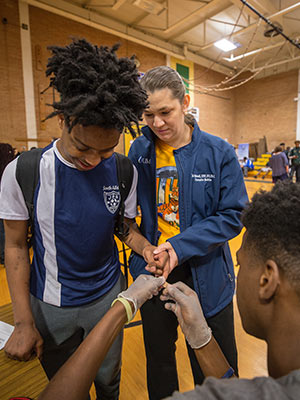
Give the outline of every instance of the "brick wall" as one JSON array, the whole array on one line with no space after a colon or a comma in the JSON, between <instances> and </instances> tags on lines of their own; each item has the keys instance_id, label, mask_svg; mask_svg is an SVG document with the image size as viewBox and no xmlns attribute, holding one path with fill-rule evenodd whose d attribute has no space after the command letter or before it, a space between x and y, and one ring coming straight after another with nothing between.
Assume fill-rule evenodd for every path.
<instances>
[{"instance_id":1,"label":"brick wall","mask_svg":"<svg viewBox=\"0 0 300 400\"><path fill-rule=\"evenodd\" d=\"M202 130L221 137L228 140L228 142L233 143L234 133L234 113L235 95L233 91L219 92L213 92L209 94L201 94L196 91L195 94L195 104L199 109L199 125ZM223 74L213 71L207 71L207 68L195 64L195 84L206 87L220 83L224 78Z\"/></svg>"},{"instance_id":2,"label":"brick wall","mask_svg":"<svg viewBox=\"0 0 300 400\"><path fill-rule=\"evenodd\" d=\"M286 142L286 146L294 146L294 142L296 135L297 103L293 100L297 96L298 88L298 71L294 70L286 73L271 76L261 79L251 81L235 90L235 103L234 112L235 126L233 142L238 143L256 142L265 135L267 139L268 150L271 151L274 147L282 142Z\"/></svg>"},{"instance_id":3,"label":"brick wall","mask_svg":"<svg viewBox=\"0 0 300 400\"><path fill-rule=\"evenodd\" d=\"M200 125L201 129L221 137L234 144L257 141L265 135L267 139L269 150L282 141L289 145L293 145L296 132L296 124L297 104L293 99L297 96L298 72L297 70L252 81L232 91L218 92L210 94L203 94L195 93L195 104L200 110ZM51 112L51 108L45 105L53 101L53 91L49 90L43 95L39 93L48 86L48 80L45 76L45 71L47 60L50 54L46 47L50 45L64 45L70 42L72 37L84 37L93 43L111 45L119 41L122 45L118 52L118 56L130 56L135 53L141 63L139 69L143 72L157 65L166 65L166 55L153 50L45 11L35 7L29 6L35 92L35 100L39 145L43 146L50 142L52 138L60 136L58 125L54 118L43 123L42 119ZM6 16L8 24L0 23L0 71L1 75L0 96L0 141L9 142L20 149L27 143L15 140L26 136L26 130L19 21L17 0L0 0L0 9L1 19ZM212 71L207 72L206 68L195 65L195 82L204 86L221 82L225 78L222 74ZM122 137L117 151L123 151L123 142Z\"/></svg>"},{"instance_id":4,"label":"brick wall","mask_svg":"<svg viewBox=\"0 0 300 400\"><path fill-rule=\"evenodd\" d=\"M202 129L228 140L232 144L257 142L266 135L269 152L281 142L285 142L287 146L293 146L296 134L297 104L294 100L298 91L298 70L287 72L251 81L235 89L229 91L215 92L209 94L195 94L195 104L200 110L200 125ZM199 65L195 65L195 83L203 86L207 86L221 82L225 78L222 74L212 71L208 71Z\"/></svg>"},{"instance_id":5,"label":"brick wall","mask_svg":"<svg viewBox=\"0 0 300 400\"><path fill-rule=\"evenodd\" d=\"M23 83L21 50L18 5L17 0L1 0L0 4L0 76L1 81L0 88L0 142L8 142L19 149L26 143L16 141L17 138L26 136L26 130ZM3 23L3 18L6 18L7 23Z\"/></svg>"}]
</instances>

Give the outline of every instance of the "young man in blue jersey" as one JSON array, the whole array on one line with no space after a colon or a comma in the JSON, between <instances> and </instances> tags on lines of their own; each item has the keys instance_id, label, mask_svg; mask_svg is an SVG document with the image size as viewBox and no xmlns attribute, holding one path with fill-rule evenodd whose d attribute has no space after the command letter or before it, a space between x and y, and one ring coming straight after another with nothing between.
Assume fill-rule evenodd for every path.
<instances>
[{"instance_id":1,"label":"young man in blue jersey","mask_svg":"<svg viewBox=\"0 0 300 400\"><path fill-rule=\"evenodd\" d=\"M70 45L63 47L51 46L52 56L48 62L46 75L51 77L49 86L54 88L60 93L60 100L52 105L54 110L48 117L58 116L62 133L61 138L43 149L39 166L39 179L34 198L34 224L33 259L31 267L26 243L28 212L19 184L16 179L16 161L9 164L2 176L0 198L0 218L5 219L7 276L14 310L15 329L4 349L9 358L26 361L37 354L47 375L50 379L75 350L109 308L112 301L124 287L114 236L114 228L120 201L116 162L114 150L125 126L133 133L132 123L137 124L147 103L147 96L140 86L137 72L133 59L119 58L115 55L118 45L111 48L94 46L83 39L73 41ZM97 398L116 400L119 395L122 337L122 332L114 342L95 379ZM136 194L137 172L134 167L132 186L125 202L125 216L130 228L125 242L150 263L166 262L167 254L160 260L154 261L152 254L154 248L140 233L133 222L136 215Z\"/></svg>"}]
</instances>

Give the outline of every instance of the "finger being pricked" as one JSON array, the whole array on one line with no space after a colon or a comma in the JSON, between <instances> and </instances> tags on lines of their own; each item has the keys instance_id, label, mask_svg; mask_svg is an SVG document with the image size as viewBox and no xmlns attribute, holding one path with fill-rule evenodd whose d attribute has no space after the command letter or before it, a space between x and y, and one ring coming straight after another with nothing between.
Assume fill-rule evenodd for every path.
<instances>
[{"instance_id":1,"label":"finger being pricked","mask_svg":"<svg viewBox=\"0 0 300 400\"><path fill-rule=\"evenodd\" d=\"M162 295L164 296L168 296L169 299L173 299L174 301L179 300L186 296L188 296L194 293L194 291L189 287L187 285L180 281L177 282L173 284L168 284L163 291Z\"/></svg>"},{"instance_id":2,"label":"finger being pricked","mask_svg":"<svg viewBox=\"0 0 300 400\"><path fill-rule=\"evenodd\" d=\"M156 294L160 291L163 286L165 282L165 279L162 277L154 277L151 275L146 274L142 274L137 278L135 282L137 283L138 280L142 282L143 282L143 286L144 288L146 284L151 290L155 290L157 292Z\"/></svg>"}]
</instances>

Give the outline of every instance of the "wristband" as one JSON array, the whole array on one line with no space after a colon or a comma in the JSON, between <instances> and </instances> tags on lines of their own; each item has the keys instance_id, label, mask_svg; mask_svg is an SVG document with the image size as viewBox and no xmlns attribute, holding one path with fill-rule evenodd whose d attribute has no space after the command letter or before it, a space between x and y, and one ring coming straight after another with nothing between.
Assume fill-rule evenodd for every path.
<instances>
[{"instance_id":1,"label":"wristband","mask_svg":"<svg viewBox=\"0 0 300 400\"><path fill-rule=\"evenodd\" d=\"M124 305L126 312L127 316L127 320L126 324L128 324L132 319L133 315L131 306L128 300L124 298L120 297L118 297L112 302L111 307L118 301L119 301Z\"/></svg>"},{"instance_id":2,"label":"wristband","mask_svg":"<svg viewBox=\"0 0 300 400\"><path fill-rule=\"evenodd\" d=\"M227 379L231 378L234 374L235 372L233 368L231 366L221 378L222 379Z\"/></svg>"},{"instance_id":3,"label":"wristband","mask_svg":"<svg viewBox=\"0 0 300 400\"><path fill-rule=\"evenodd\" d=\"M136 314L138 309L137 305L136 300L132 299L134 298L127 297L127 296L123 294L127 292L126 291L122 292L118 294L118 298L122 298L133 303L134 307L133 318Z\"/></svg>"}]
</instances>

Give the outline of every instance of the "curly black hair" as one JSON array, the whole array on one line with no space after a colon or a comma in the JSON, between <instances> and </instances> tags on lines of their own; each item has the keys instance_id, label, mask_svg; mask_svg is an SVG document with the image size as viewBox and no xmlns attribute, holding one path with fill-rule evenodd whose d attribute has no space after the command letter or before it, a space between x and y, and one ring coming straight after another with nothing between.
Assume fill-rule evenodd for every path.
<instances>
[{"instance_id":1,"label":"curly black hair","mask_svg":"<svg viewBox=\"0 0 300 400\"><path fill-rule=\"evenodd\" d=\"M273 259L285 275L291 284L297 288L300 297L300 184L288 181L278 182L269 192L261 191L254 195L252 201L244 210L241 218L243 223L247 230L247 235L246 246L262 260Z\"/></svg>"},{"instance_id":2,"label":"curly black hair","mask_svg":"<svg viewBox=\"0 0 300 400\"><path fill-rule=\"evenodd\" d=\"M137 125L147 104L147 93L140 87L139 76L133 57L118 58L116 54L120 44L116 44L112 47L92 45L84 39L74 39L72 43L64 47L56 46L47 47L54 54L48 60L46 76L51 76L49 86L54 88L60 93L60 101L50 104L55 110L46 119L62 113L70 132L76 123L85 126L96 125L108 129L116 129L122 133L124 127L128 128L132 135L136 136L131 124Z\"/></svg>"}]
</instances>

